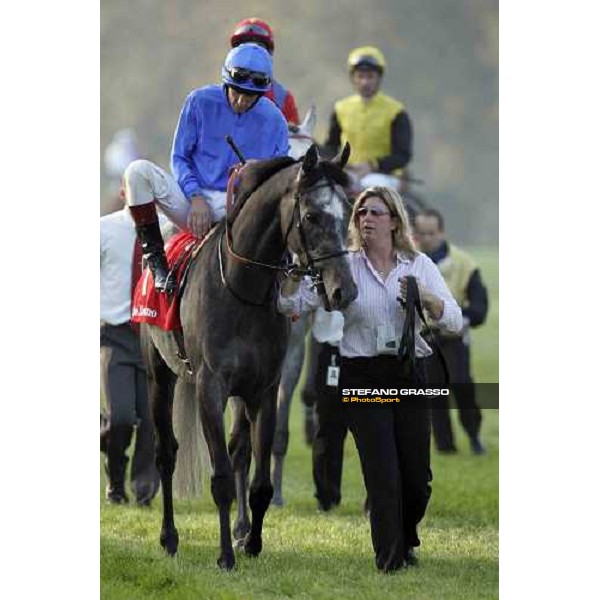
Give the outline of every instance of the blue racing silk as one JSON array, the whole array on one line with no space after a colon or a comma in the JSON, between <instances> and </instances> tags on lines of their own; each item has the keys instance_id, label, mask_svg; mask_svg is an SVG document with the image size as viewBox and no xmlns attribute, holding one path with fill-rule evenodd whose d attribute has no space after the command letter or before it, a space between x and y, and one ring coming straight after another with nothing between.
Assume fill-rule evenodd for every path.
<instances>
[{"instance_id":1,"label":"blue racing silk","mask_svg":"<svg viewBox=\"0 0 600 600\"><path fill-rule=\"evenodd\" d=\"M238 114L230 107L225 86L211 85L191 91L184 103L174 137L171 155L171 170L188 201L194 193L201 194L203 190L226 191L229 168L240 161L225 140L227 135L231 136L245 159L264 159L288 155L288 130L286 121L279 109L269 100L262 96L246 113Z\"/></svg>"}]
</instances>

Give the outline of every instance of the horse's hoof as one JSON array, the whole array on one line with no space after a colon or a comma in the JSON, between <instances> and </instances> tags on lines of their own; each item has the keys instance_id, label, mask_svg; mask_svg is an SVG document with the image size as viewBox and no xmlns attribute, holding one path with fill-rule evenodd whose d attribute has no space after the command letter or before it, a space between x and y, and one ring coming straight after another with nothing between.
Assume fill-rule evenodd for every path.
<instances>
[{"instance_id":1,"label":"horse's hoof","mask_svg":"<svg viewBox=\"0 0 600 600\"><path fill-rule=\"evenodd\" d=\"M233 548L236 550L241 550L244 548L245 538L246 537L241 537L243 538L235 539L233 541Z\"/></svg>"},{"instance_id":2,"label":"horse's hoof","mask_svg":"<svg viewBox=\"0 0 600 600\"><path fill-rule=\"evenodd\" d=\"M282 495L276 494L272 497L271 504L272 505L276 507L282 507L284 504L284 500Z\"/></svg>"},{"instance_id":3,"label":"horse's hoof","mask_svg":"<svg viewBox=\"0 0 600 600\"><path fill-rule=\"evenodd\" d=\"M178 533L176 529L169 531L161 531L160 538L160 544L169 556L173 556L176 555L178 547L179 539Z\"/></svg>"},{"instance_id":4,"label":"horse's hoof","mask_svg":"<svg viewBox=\"0 0 600 600\"><path fill-rule=\"evenodd\" d=\"M244 551L248 556L253 557L257 557L262 550L262 539L261 537L253 539L250 533L244 539L243 543L243 547Z\"/></svg>"},{"instance_id":5,"label":"horse's hoof","mask_svg":"<svg viewBox=\"0 0 600 600\"><path fill-rule=\"evenodd\" d=\"M243 540L247 535L249 533L251 528L250 523L245 521L235 523L233 530L233 537L235 542L243 541Z\"/></svg>"},{"instance_id":6,"label":"horse's hoof","mask_svg":"<svg viewBox=\"0 0 600 600\"><path fill-rule=\"evenodd\" d=\"M229 571L233 569L235 565L235 558L233 554L226 554L220 556L217 561L218 566L223 570Z\"/></svg>"}]
</instances>

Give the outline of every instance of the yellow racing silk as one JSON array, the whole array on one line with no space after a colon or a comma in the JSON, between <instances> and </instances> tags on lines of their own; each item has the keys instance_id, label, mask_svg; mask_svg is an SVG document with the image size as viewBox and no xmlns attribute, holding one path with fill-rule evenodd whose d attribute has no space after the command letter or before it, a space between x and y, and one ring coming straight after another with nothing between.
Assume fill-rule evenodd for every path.
<instances>
[{"instance_id":1,"label":"yellow racing silk","mask_svg":"<svg viewBox=\"0 0 600 600\"><path fill-rule=\"evenodd\" d=\"M470 279L474 271L478 268L476 263L470 255L450 243L448 255L437 264L438 267L447 285L458 304L461 308L465 308L467 304L467 287Z\"/></svg>"},{"instance_id":2,"label":"yellow racing silk","mask_svg":"<svg viewBox=\"0 0 600 600\"><path fill-rule=\"evenodd\" d=\"M382 158L391 154L392 149L391 134L391 125L395 118L405 109L402 103L378 91L370 100L366 101L358 94L343 99L336 102L334 108L341 131L341 147L348 141L352 149L349 164L362 163ZM401 173L398 169L395 173Z\"/></svg>"}]
</instances>

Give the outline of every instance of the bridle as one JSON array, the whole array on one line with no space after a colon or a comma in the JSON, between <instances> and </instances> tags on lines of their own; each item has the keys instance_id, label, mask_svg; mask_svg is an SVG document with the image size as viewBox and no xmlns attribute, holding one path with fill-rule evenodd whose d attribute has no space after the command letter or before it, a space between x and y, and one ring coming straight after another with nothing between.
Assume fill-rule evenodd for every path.
<instances>
[{"instance_id":1,"label":"bridle","mask_svg":"<svg viewBox=\"0 0 600 600\"><path fill-rule=\"evenodd\" d=\"M294 226L298 229L302 250L305 259L304 264L297 264L293 263L287 251L279 264L265 263L239 254L233 248L230 215L234 205L234 185L244 165L238 165L231 170L228 182L227 189L225 228L219 241L218 252L220 272L222 282L237 299L247 304L258 306L266 306L271 304L266 300L259 304L243 298L233 290L226 278L221 249L224 236L226 243L227 254L235 260L243 264L250 265L283 273L284 277L299 278L306 275L312 280L312 285L324 298L325 308L330 309L329 301L326 295L321 271L316 265L321 262L348 254L348 249L319 256L312 256L309 250L300 212L300 202L302 197L313 191L328 187L334 195L334 183L330 178L325 176L326 182L322 184L312 186L301 192L297 190L294 194L294 204L291 217L287 227L283 242L286 250L289 236Z\"/></svg>"}]
</instances>

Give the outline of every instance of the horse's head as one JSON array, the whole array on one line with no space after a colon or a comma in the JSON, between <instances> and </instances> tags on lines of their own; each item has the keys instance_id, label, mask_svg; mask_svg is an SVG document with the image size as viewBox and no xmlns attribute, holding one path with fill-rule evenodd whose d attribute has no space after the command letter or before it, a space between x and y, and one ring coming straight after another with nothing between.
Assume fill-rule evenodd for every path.
<instances>
[{"instance_id":1,"label":"horse's head","mask_svg":"<svg viewBox=\"0 0 600 600\"><path fill-rule=\"evenodd\" d=\"M314 143L313 132L316 122L316 108L313 104L299 126L291 125L288 126L289 134L289 145L290 147L289 156L297 160L304 156L308 150Z\"/></svg>"},{"instance_id":2,"label":"horse's head","mask_svg":"<svg viewBox=\"0 0 600 600\"><path fill-rule=\"evenodd\" d=\"M331 309L339 309L348 306L357 296L357 289L352 277L347 256L347 236L350 213L350 205L342 188L347 184L347 177L343 170L350 154L350 147L347 143L340 154L330 161L321 161L316 145L311 146L297 169L297 176L288 197L289 201L281 203L281 221L288 248L298 256L301 265L305 268L315 268L321 271L325 290Z\"/></svg>"}]
</instances>

